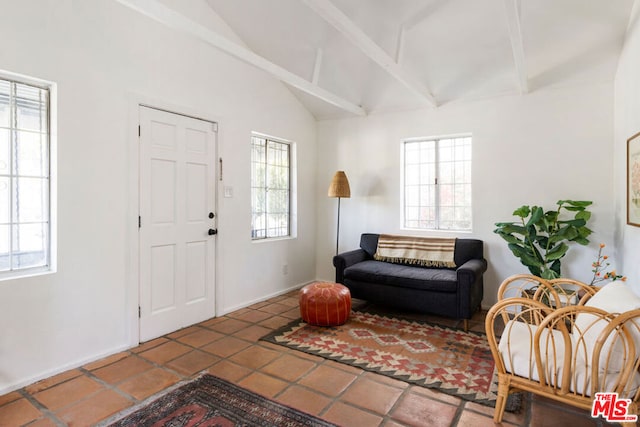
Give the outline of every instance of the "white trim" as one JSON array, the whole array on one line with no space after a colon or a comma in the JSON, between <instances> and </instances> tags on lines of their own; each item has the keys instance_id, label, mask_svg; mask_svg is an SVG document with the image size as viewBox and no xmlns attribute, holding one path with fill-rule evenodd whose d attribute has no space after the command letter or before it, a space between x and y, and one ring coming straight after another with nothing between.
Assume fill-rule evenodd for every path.
<instances>
[{"instance_id":1,"label":"white trim","mask_svg":"<svg viewBox=\"0 0 640 427\"><path fill-rule=\"evenodd\" d=\"M329 0L304 0L305 3L316 13L341 33L357 48L369 58L377 64L397 81L417 95L428 104L434 107L437 106L437 102L426 86L419 80L411 75L392 58L370 38L346 15Z\"/></svg>"},{"instance_id":2,"label":"white trim","mask_svg":"<svg viewBox=\"0 0 640 427\"><path fill-rule=\"evenodd\" d=\"M469 234L473 233L473 219L474 215L473 210L473 197L470 204L471 212L470 227L465 229L428 228L410 227L406 226L406 211L405 196L406 186L405 182L406 166L405 148L407 143L415 143L432 141L436 143L435 150L435 161L436 169L435 176L436 180L441 176L439 171L440 165L439 153L440 155L439 141L446 139L457 139L470 138L472 151L471 162L471 166L473 171L473 138L472 133L460 133L458 134L451 134L438 136L418 137L403 138L399 143L400 150L400 208L399 229L404 231L419 232L433 232L443 234ZM435 208L436 206L436 224L440 225L440 220L439 216L440 210L440 206L439 193L436 193ZM471 179L471 190L473 196L473 173Z\"/></svg>"},{"instance_id":3,"label":"white trim","mask_svg":"<svg viewBox=\"0 0 640 427\"><path fill-rule=\"evenodd\" d=\"M230 307L224 308L218 315L223 316L227 314L250 306L254 304L259 303L278 296L283 295L294 290L302 288L304 286L319 280L312 280L303 283L291 286L283 290L280 290L264 296Z\"/></svg>"},{"instance_id":4,"label":"white trim","mask_svg":"<svg viewBox=\"0 0 640 427\"><path fill-rule=\"evenodd\" d=\"M55 82L0 69L0 79L35 87L48 91L47 131L48 141L47 155L48 159L48 221L47 252L47 264L43 266L0 272L0 282L57 273L58 244L57 201L58 194L57 187L58 183L57 178L58 171L57 154L58 115L57 104L58 90Z\"/></svg>"},{"instance_id":5,"label":"white trim","mask_svg":"<svg viewBox=\"0 0 640 427\"><path fill-rule=\"evenodd\" d=\"M507 17L507 21L514 62L515 69L521 94L528 93L529 89L528 84L528 80L526 70L526 64L521 27L520 8L520 0L504 0L504 3Z\"/></svg>"},{"instance_id":6,"label":"white trim","mask_svg":"<svg viewBox=\"0 0 640 427\"><path fill-rule=\"evenodd\" d=\"M266 139L264 140L287 145L289 149L289 204L288 215L289 219L288 226L288 235L271 237L257 238L251 237L251 243L268 242L272 242L282 240L297 239L297 146L296 142L281 138L272 136L258 132L252 131L250 140L251 150L253 150L253 138ZM253 227L253 200L251 200L251 219ZM254 182L250 178L250 187L252 188Z\"/></svg>"},{"instance_id":7,"label":"white trim","mask_svg":"<svg viewBox=\"0 0 640 427\"><path fill-rule=\"evenodd\" d=\"M109 356L126 350L131 347L128 345L121 345L104 352L74 361L42 372L0 389L0 395L2 395L17 390L41 380L49 378L53 376L85 365L102 359Z\"/></svg>"},{"instance_id":8,"label":"white trim","mask_svg":"<svg viewBox=\"0 0 640 427\"><path fill-rule=\"evenodd\" d=\"M128 204L126 230L128 244L127 249L124 253L126 269L126 294L125 313L128 332L127 341L132 348L140 344L140 323L138 315L139 299L139 237L138 233L139 197L139 139L138 135L139 117L139 107L143 106L177 114L217 124L215 147L215 157L217 162L224 137L224 126L220 125L224 119L220 116L208 118L209 114L187 107L137 93L129 92L127 96L128 112L128 149L129 163ZM221 260L220 237L215 238L215 305L213 318L221 315L224 292L222 280L222 269L224 264ZM218 166L216 162L216 197L214 203L217 219L216 224L219 228L220 209L219 198L223 190L223 182L218 179Z\"/></svg>"},{"instance_id":9,"label":"white trim","mask_svg":"<svg viewBox=\"0 0 640 427\"><path fill-rule=\"evenodd\" d=\"M316 51L316 54L314 66L312 77L312 82L314 85L318 85L321 68L323 57L323 52L322 48L318 47Z\"/></svg>"}]
</instances>

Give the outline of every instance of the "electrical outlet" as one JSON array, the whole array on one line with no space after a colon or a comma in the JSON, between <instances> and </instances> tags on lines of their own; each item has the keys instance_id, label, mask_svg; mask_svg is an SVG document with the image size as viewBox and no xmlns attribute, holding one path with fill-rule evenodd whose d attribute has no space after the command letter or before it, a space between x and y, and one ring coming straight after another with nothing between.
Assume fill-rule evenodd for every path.
<instances>
[{"instance_id":1,"label":"electrical outlet","mask_svg":"<svg viewBox=\"0 0 640 427\"><path fill-rule=\"evenodd\" d=\"M287 264L283 264L282 269L282 273L283 275L287 275L288 273L288 266Z\"/></svg>"}]
</instances>

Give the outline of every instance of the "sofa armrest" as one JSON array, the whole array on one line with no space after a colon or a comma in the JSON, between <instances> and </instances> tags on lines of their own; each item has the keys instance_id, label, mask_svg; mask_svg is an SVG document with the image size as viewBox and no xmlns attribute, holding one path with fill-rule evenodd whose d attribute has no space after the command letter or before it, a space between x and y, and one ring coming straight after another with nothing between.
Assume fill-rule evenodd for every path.
<instances>
[{"instance_id":1,"label":"sofa armrest","mask_svg":"<svg viewBox=\"0 0 640 427\"><path fill-rule=\"evenodd\" d=\"M487 269L487 261L483 259L473 259L466 262L460 266L456 269L458 281L461 284L465 284L470 285L476 282L476 279L482 275Z\"/></svg>"},{"instance_id":2,"label":"sofa armrest","mask_svg":"<svg viewBox=\"0 0 640 427\"><path fill-rule=\"evenodd\" d=\"M480 306L483 296L483 274L487 269L487 261L484 259L472 259L457 268L458 293L459 303L458 307L459 311L458 316L465 319L470 319L476 307Z\"/></svg>"},{"instance_id":3,"label":"sofa armrest","mask_svg":"<svg viewBox=\"0 0 640 427\"><path fill-rule=\"evenodd\" d=\"M357 249L352 251L347 252L336 255L333 259L333 264L336 269L336 283L344 283L344 270L350 266L355 264L359 262L365 261L368 257L367 253L361 249Z\"/></svg>"}]
</instances>

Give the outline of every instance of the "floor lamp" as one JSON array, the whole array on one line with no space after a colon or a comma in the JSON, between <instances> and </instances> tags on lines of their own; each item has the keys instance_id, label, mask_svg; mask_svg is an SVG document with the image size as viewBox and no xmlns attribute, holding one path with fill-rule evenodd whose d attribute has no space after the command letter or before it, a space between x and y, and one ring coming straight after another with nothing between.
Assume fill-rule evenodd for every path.
<instances>
[{"instance_id":1,"label":"floor lamp","mask_svg":"<svg viewBox=\"0 0 640 427\"><path fill-rule=\"evenodd\" d=\"M350 189L349 182L346 175L344 171L337 171L334 175L328 190L328 197L338 198L337 232L336 245L336 256L338 253L339 234L340 226L340 202L341 198L350 198Z\"/></svg>"}]
</instances>

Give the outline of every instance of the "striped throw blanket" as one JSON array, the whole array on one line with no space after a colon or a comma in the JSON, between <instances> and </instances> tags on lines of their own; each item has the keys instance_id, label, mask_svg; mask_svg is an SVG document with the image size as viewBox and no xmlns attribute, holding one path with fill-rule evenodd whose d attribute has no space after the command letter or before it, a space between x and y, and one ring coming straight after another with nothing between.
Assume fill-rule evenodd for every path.
<instances>
[{"instance_id":1,"label":"striped throw blanket","mask_svg":"<svg viewBox=\"0 0 640 427\"><path fill-rule=\"evenodd\" d=\"M455 238L429 238L391 235L380 234L378 242L377 250L374 255L374 259L387 262L408 264L424 266L456 268L454 258Z\"/></svg>"}]
</instances>

